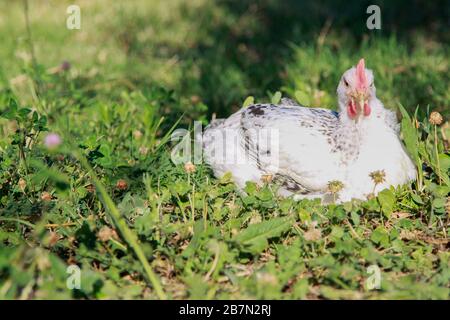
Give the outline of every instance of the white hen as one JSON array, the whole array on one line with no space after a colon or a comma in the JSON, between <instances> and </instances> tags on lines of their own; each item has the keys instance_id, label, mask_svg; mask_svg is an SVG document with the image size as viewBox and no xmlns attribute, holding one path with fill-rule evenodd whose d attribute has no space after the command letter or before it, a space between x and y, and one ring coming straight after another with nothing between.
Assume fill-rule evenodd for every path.
<instances>
[{"instance_id":1,"label":"white hen","mask_svg":"<svg viewBox=\"0 0 450 320\"><path fill-rule=\"evenodd\" d=\"M280 184L279 193L285 196L294 194L296 199L307 198L321 198L325 203L330 200L329 182L340 181L344 186L338 194L337 202L344 202L353 199L366 199L368 195L389 187L404 184L416 178L416 169L406 152L399 138L398 125L395 113L384 108L383 104L377 99L372 71L365 68L363 58L356 67L352 67L343 74L337 89L339 113L327 109L302 107L289 100L283 99L280 105L266 104L255 104L240 110L227 119L216 120L207 127L203 136L203 147L206 162L211 166L217 178L230 171L234 180L241 189L247 181L261 182L261 178L267 175ZM369 174L375 171L384 171L384 182L374 184Z\"/></svg>"}]
</instances>

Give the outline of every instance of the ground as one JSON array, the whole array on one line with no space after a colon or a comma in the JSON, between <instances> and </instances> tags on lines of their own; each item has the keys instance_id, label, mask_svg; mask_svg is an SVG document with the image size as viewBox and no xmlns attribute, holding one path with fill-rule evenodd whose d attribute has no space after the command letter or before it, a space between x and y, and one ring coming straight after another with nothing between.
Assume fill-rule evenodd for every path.
<instances>
[{"instance_id":1,"label":"ground","mask_svg":"<svg viewBox=\"0 0 450 320\"><path fill-rule=\"evenodd\" d=\"M0 299L158 299L233 299L244 298L267 299L448 299L450 278L449 229L450 210L449 101L449 51L443 0L417 9L415 4L393 8L381 0L384 30L369 31L365 26L365 8L360 1L349 7L344 0L315 6L314 1L301 3L264 0L259 3L203 0L111 2L113 1L30 1L27 11L19 0L0 3L0 29L3 34L0 61ZM213 114L225 117L249 101L263 102L280 100L279 91L305 105L335 108L335 91L340 75L363 56L375 75L378 97L402 118L402 139L419 169L418 181L400 188L384 191L376 198L339 205L322 206L318 201L299 201L275 196L277 186L268 182L261 186L248 183L245 195L238 192L229 176L215 179L207 165L174 165L170 157L173 144L169 139L174 128L192 128L194 119L207 124ZM67 5L79 3L82 15L81 30L66 29ZM445 120L441 121L432 111L440 112Z\"/></svg>"}]
</instances>

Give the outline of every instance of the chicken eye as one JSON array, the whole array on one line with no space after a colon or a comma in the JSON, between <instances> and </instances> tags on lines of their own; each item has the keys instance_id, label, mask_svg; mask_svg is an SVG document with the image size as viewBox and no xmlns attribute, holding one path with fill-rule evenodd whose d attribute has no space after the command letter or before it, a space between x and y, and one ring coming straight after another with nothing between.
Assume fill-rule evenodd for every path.
<instances>
[{"instance_id":1,"label":"chicken eye","mask_svg":"<svg viewBox=\"0 0 450 320\"><path fill-rule=\"evenodd\" d=\"M344 84L347 88L349 85L346 79L344 78L343 77Z\"/></svg>"}]
</instances>

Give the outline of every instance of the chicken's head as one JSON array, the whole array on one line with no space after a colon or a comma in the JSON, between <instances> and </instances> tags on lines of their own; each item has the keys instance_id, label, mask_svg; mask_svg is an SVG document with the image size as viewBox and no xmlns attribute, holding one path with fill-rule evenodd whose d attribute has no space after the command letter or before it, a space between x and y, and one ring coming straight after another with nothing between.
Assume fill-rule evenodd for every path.
<instances>
[{"instance_id":1,"label":"chicken's head","mask_svg":"<svg viewBox=\"0 0 450 320\"><path fill-rule=\"evenodd\" d=\"M375 96L375 90L373 74L371 70L365 68L365 63L364 59L361 59L356 66L351 68L344 73L337 88L337 92L340 106L347 114L349 118L356 121L362 117L368 117L371 113L371 106L370 102Z\"/></svg>"}]
</instances>

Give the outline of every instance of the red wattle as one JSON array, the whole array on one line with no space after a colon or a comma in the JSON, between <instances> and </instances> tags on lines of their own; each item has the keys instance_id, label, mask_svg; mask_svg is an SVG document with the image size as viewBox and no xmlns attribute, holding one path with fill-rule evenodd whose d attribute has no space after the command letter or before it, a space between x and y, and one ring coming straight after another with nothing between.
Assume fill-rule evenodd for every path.
<instances>
[{"instance_id":1,"label":"red wattle","mask_svg":"<svg viewBox=\"0 0 450 320\"><path fill-rule=\"evenodd\" d=\"M348 113L349 117L353 119L354 118L357 116L356 106L354 101L350 101L347 108Z\"/></svg>"},{"instance_id":2,"label":"red wattle","mask_svg":"<svg viewBox=\"0 0 450 320\"><path fill-rule=\"evenodd\" d=\"M364 106L363 110L364 109L363 113L364 111L364 116L369 116L371 112L371 108L369 107L368 103L365 103Z\"/></svg>"}]
</instances>

